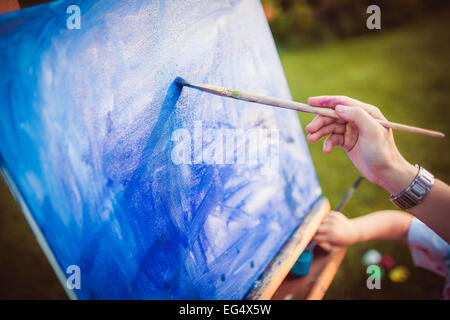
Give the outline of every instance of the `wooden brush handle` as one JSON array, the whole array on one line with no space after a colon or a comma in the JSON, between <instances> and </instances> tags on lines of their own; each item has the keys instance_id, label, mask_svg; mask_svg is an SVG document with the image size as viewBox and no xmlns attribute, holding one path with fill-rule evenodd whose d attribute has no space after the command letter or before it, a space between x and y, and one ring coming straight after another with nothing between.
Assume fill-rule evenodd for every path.
<instances>
[{"instance_id":1,"label":"wooden brush handle","mask_svg":"<svg viewBox=\"0 0 450 320\"><path fill-rule=\"evenodd\" d=\"M401 131L419 134L430 136L433 137L442 138L446 137L444 133L422 128L411 126L383 120L380 120L376 119L380 124L387 128L389 128Z\"/></svg>"},{"instance_id":2,"label":"wooden brush handle","mask_svg":"<svg viewBox=\"0 0 450 320\"><path fill-rule=\"evenodd\" d=\"M338 119L340 118L333 109L317 107L315 107L302 103L271 97L261 96L257 96L244 92L239 92L239 95L233 94L233 96L226 93L224 95L237 99L260 103L288 109L291 109L303 112L326 116ZM374 119L384 127L406 132L407 132L440 138L444 138L445 134L435 131L416 127L383 120Z\"/></svg>"},{"instance_id":3,"label":"wooden brush handle","mask_svg":"<svg viewBox=\"0 0 450 320\"><path fill-rule=\"evenodd\" d=\"M395 130L424 135L439 138L444 138L445 134L443 133L427 129L406 125L379 119L374 119L379 123L386 128L390 128ZM313 107L309 106L310 108L314 108L313 113L330 117L338 119L339 117L333 109L328 109L317 107Z\"/></svg>"},{"instance_id":4,"label":"wooden brush handle","mask_svg":"<svg viewBox=\"0 0 450 320\"><path fill-rule=\"evenodd\" d=\"M326 116L334 118L339 119L339 117L333 109L317 107L314 107L306 104L293 101L287 101L282 99L267 97L258 96L258 99L254 99L253 102L256 102L274 106L284 108L291 109L303 112ZM416 127L397 123L384 120L374 119L384 127L406 132L425 135L428 136L440 138L444 138L446 134L439 132L435 131Z\"/></svg>"}]
</instances>

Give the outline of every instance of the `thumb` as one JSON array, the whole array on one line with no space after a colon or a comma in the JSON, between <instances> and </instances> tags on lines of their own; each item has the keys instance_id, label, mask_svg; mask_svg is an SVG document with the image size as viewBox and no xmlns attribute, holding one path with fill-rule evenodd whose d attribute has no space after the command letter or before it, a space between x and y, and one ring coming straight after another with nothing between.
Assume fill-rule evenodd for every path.
<instances>
[{"instance_id":1,"label":"thumb","mask_svg":"<svg viewBox=\"0 0 450 320\"><path fill-rule=\"evenodd\" d=\"M364 137L368 137L372 134L378 130L381 125L370 115L366 111L360 107L352 107L341 105L336 105L335 110L338 116L344 120L355 123L359 130L359 134Z\"/></svg>"}]
</instances>

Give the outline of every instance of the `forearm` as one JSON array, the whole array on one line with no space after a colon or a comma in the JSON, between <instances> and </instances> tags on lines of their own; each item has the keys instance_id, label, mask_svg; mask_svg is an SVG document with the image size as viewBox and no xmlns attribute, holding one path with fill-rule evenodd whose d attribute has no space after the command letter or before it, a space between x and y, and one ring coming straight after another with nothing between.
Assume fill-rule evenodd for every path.
<instances>
[{"instance_id":1,"label":"forearm","mask_svg":"<svg viewBox=\"0 0 450 320\"><path fill-rule=\"evenodd\" d=\"M356 243L372 240L390 240L407 241L408 230L412 219L412 216L404 212L392 210L385 210L376 212L357 218L351 220L357 232Z\"/></svg>"},{"instance_id":2,"label":"forearm","mask_svg":"<svg viewBox=\"0 0 450 320\"><path fill-rule=\"evenodd\" d=\"M440 180L436 179L434 184L422 200L422 202L408 210L411 213L427 225L448 243L450 242L450 187ZM414 179L417 174L418 169L405 161L394 167L387 173L385 178L380 181L380 185L392 194L396 194L406 188Z\"/></svg>"},{"instance_id":3,"label":"forearm","mask_svg":"<svg viewBox=\"0 0 450 320\"><path fill-rule=\"evenodd\" d=\"M450 242L450 187L441 181L436 179L433 186L422 202L408 211L415 215L420 220L427 225L449 244Z\"/></svg>"}]
</instances>

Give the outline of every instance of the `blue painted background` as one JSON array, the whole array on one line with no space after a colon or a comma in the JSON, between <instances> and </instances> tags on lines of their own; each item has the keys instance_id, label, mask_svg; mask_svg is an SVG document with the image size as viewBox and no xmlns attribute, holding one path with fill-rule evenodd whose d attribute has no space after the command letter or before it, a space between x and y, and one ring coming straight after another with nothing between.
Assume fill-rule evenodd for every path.
<instances>
[{"instance_id":1,"label":"blue painted background","mask_svg":"<svg viewBox=\"0 0 450 320\"><path fill-rule=\"evenodd\" d=\"M242 298L320 195L320 189L296 113L215 96L174 85L173 81L178 74L193 82L208 83L290 99L290 94L262 8L258 1L112 1L81 0L47 4L0 16L0 158L3 169L13 181L63 270L73 263L81 267L82 288L75 293L82 299L112 298L161 299L172 298ZM177 129L184 128L192 132L195 121L202 121L204 128L249 130L255 128L279 130L279 168L274 175L261 174L263 165L211 164L205 163L177 165L170 159L173 148L172 134ZM70 3L81 7L81 30L66 29L66 8ZM201 142L211 152L211 137L204 135ZM235 147L236 154L244 152L242 147Z\"/></svg>"}]
</instances>

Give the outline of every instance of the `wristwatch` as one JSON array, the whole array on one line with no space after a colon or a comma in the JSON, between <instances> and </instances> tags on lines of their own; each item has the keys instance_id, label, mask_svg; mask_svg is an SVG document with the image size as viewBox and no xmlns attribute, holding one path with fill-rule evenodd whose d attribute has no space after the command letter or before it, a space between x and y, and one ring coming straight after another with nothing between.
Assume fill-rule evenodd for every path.
<instances>
[{"instance_id":1,"label":"wristwatch","mask_svg":"<svg viewBox=\"0 0 450 320\"><path fill-rule=\"evenodd\" d=\"M418 173L415 178L408 187L399 193L394 195L391 194L390 199L393 203L397 205L400 209L405 210L409 209L419 204L427 194L430 190L434 183L434 176L424 168L417 164L414 166L419 169Z\"/></svg>"}]
</instances>

